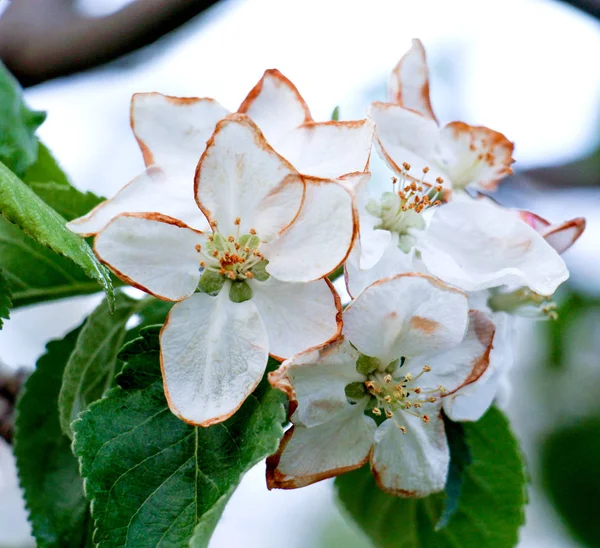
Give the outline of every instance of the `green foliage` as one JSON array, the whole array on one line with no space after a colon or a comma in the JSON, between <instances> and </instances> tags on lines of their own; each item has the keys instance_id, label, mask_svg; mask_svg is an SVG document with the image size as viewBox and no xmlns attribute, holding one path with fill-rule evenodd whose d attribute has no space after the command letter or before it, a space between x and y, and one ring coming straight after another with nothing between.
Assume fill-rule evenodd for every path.
<instances>
[{"instance_id":1,"label":"green foliage","mask_svg":"<svg viewBox=\"0 0 600 548\"><path fill-rule=\"evenodd\" d=\"M57 254L28 237L23 231L0 216L0 265L12 291L12 299L14 308L31 304L78 295L94 293L98 292L99 287L97 282L88 278L84 272L70 260Z\"/></svg>"},{"instance_id":2,"label":"green foliage","mask_svg":"<svg viewBox=\"0 0 600 548\"><path fill-rule=\"evenodd\" d=\"M444 422L451 457L448 476L445 491L446 497L444 509L435 527L437 532L447 526L451 519L458 509L462 487L464 482L466 470L472 461L470 450L465 438L465 433L463 425L458 422L453 422L444 415Z\"/></svg>"},{"instance_id":3,"label":"green foliage","mask_svg":"<svg viewBox=\"0 0 600 548\"><path fill-rule=\"evenodd\" d=\"M444 508L444 494L438 494L422 499L408 499L391 496L379 490L368 467L340 476L335 481L340 501L349 514L377 546L388 548L458 548L476 546L488 548L505 548L515 546L518 539L518 531L524 520L525 490L526 481L520 453L517 443L510 431L506 418L497 409L490 409L479 422L464 424L466 440L471 452L472 462L465 472L459 506L446 527L439 531L434 530Z\"/></svg>"},{"instance_id":4,"label":"green foliage","mask_svg":"<svg viewBox=\"0 0 600 548\"><path fill-rule=\"evenodd\" d=\"M89 277L95 279L106 292L109 300L113 299L113 289L109 274L106 268L99 263L88 244L80 237L68 230L65 226L65 220L46 204L8 169L0 163L0 208L6 219L20 227L27 235L58 253L67 257L80 266ZM19 252L15 258L12 271L20 272L25 266Z\"/></svg>"},{"instance_id":5,"label":"green foliage","mask_svg":"<svg viewBox=\"0 0 600 548\"><path fill-rule=\"evenodd\" d=\"M114 310L112 314L105 299L86 320L80 332L74 349L69 358L64 373L58 401L60 421L63 432L71 438L71 424L82 410L101 397L111 386L117 368L117 355L125 338L127 321L144 303L130 298L120 292L116 297Z\"/></svg>"},{"instance_id":6,"label":"green foliage","mask_svg":"<svg viewBox=\"0 0 600 548\"><path fill-rule=\"evenodd\" d=\"M164 396L159 357L158 326L142 331L143 337L129 343L119 357L127 362L121 375L117 376L117 387L109 391L105 398L90 406L73 425L75 453L80 459L87 495L92 504L96 530L94 540L101 547L192 546L205 547L226 503L245 472L256 463L276 450L281 435L285 412L282 404L285 397L264 380L235 415L223 423L207 428L194 427L181 421L170 412Z\"/></svg>"},{"instance_id":7,"label":"green foliage","mask_svg":"<svg viewBox=\"0 0 600 548\"><path fill-rule=\"evenodd\" d=\"M339 121L339 117L340 111L339 106L340 105L336 106L332 112L331 116L331 120L334 121Z\"/></svg>"},{"instance_id":8,"label":"green foliage","mask_svg":"<svg viewBox=\"0 0 600 548\"><path fill-rule=\"evenodd\" d=\"M600 418L592 417L571 426L564 427L552 433L542 445L542 471L546 489L554 505L573 534L584 544L591 547L600 547L600 528L598 524L597 502L600 495L600 474L598 474L598 464L600 460Z\"/></svg>"},{"instance_id":9,"label":"green foliage","mask_svg":"<svg viewBox=\"0 0 600 548\"><path fill-rule=\"evenodd\" d=\"M0 269L0 330L3 326L3 319L9 319L10 315L9 311L12 306L12 292L9 284L5 276Z\"/></svg>"},{"instance_id":10,"label":"green foliage","mask_svg":"<svg viewBox=\"0 0 600 548\"><path fill-rule=\"evenodd\" d=\"M46 118L45 113L31 110L27 108L23 100L22 91L17 81L0 62L0 161L8 166L11 170L20 175L35 162L37 156L38 142L34 134L36 130Z\"/></svg>"},{"instance_id":11,"label":"green foliage","mask_svg":"<svg viewBox=\"0 0 600 548\"><path fill-rule=\"evenodd\" d=\"M34 534L39 546L48 547L84 546L86 542L87 503L83 490L83 481L79 475L78 462L71 452L70 441L61 431L57 407L57 400L63 373L68 358L75 346L80 329L68 334L63 340L49 342L46 354L39 359L35 372L28 379L18 403L15 430L15 452L19 474Z\"/></svg>"},{"instance_id":12,"label":"green foliage","mask_svg":"<svg viewBox=\"0 0 600 548\"><path fill-rule=\"evenodd\" d=\"M40 142L38 146L38 152L37 161L25 173L23 180L39 197L68 221L86 214L104 199L90 192L84 193L73 187L53 156L45 145Z\"/></svg>"}]
</instances>

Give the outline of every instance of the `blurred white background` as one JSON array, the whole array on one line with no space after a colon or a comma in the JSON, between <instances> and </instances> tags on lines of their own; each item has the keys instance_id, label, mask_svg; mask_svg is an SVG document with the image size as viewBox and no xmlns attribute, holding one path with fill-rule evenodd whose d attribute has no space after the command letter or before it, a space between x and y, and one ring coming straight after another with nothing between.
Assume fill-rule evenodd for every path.
<instances>
[{"instance_id":1,"label":"blurred white background","mask_svg":"<svg viewBox=\"0 0 600 548\"><path fill-rule=\"evenodd\" d=\"M229 0L155 45L140 63L129 58L91 72L47 83L27 90L26 98L32 108L48 111L48 118L39 133L78 186L109 197L143 169L142 159L129 128L129 100L132 92L157 91L173 95L214 97L233 111L267 68L278 68L296 84L310 106L314 119L328 119L334 107L339 104L342 119L363 117L370 100L384 98L386 76L409 46L411 37L421 37L429 56L433 105L441 121L457 119L494 128L516 142L517 169L556 164L588 155L597 145L600 125L600 23L564 4L548 0L431 0L427 2L400 0L305 0L299 3L270 0ZM247 548L365 547L369 544L340 517L329 482L292 492L268 492L264 484L264 465L259 465L246 477L227 508L211 544L215 548L243 545ZM59 337L79 322L99 300L92 297L16 311L0 335L0 359L11 367L32 366L49 338ZM577 277L590 281L590 260L597 248L600 218L599 195L586 193L577 197L523 195L521 204L557 219L589 214L591 227L567 258ZM527 326L520 331L523 340L515 373L518 378L514 401L509 411L526 452L533 450L537 436L544 428L544 417L530 420L535 411L522 386L532 374L535 352ZM534 489L520 546L524 548L574 546L544 497ZM29 546L23 511L11 511L7 502L18 494L7 448L0 449L0 546ZM118 0L84 0L80 9L96 15L120 8L125 2ZM600 274L600 262L596 260L591 272Z\"/></svg>"}]
</instances>

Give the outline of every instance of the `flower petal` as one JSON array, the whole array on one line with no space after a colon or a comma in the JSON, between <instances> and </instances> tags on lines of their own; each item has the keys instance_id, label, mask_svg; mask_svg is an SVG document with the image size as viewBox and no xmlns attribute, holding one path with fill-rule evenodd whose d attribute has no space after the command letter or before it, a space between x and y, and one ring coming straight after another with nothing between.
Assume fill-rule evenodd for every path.
<instances>
[{"instance_id":1,"label":"flower petal","mask_svg":"<svg viewBox=\"0 0 600 548\"><path fill-rule=\"evenodd\" d=\"M534 291L543 295L552 295L557 287L568 278L568 271L562 258L544 241L543 237L511 211L495 204L490 200L457 200L436 209L427 230L418 245L422 259L429 272L449 283L468 291L474 291L513 283L527 286Z\"/></svg>"},{"instance_id":2,"label":"flower petal","mask_svg":"<svg viewBox=\"0 0 600 548\"><path fill-rule=\"evenodd\" d=\"M294 424L310 428L327 421L350 406L344 389L347 385L354 382L363 382L366 378L356 371L356 364L359 354L349 342L342 337L328 345L320 348L303 352L284 362L279 369L269 374L269 380L273 386L287 393L291 403L291 419Z\"/></svg>"},{"instance_id":3,"label":"flower petal","mask_svg":"<svg viewBox=\"0 0 600 548\"><path fill-rule=\"evenodd\" d=\"M358 214L355 208L353 192L344 185L334 181L307 178L306 183L306 198L297 218L280 236L271 243L261 247L261 251L268 260L267 272L282 281L297 281L306 282L318 279L333 271L345 261L352 247L358 228Z\"/></svg>"},{"instance_id":4,"label":"flower petal","mask_svg":"<svg viewBox=\"0 0 600 548\"><path fill-rule=\"evenodd\" d=\"M405 435L392 420L386 420L376 431L374 448L371 458L371 467L379 487L390 494L407 497L422 497L444 489L447 477L450 457L443 423L440 414L432 414L428 423L423 423L421 419L403 412L401 420L406 429Z\"/></svg>"},{"instance_id":5,"label":"flower petal","mask_svg":"<svg viewBox=\"0 0 600 548\"><path fill-rule=\"evenodd\" d=\"M469 311L469 325L466 335L459 344L445 351L431 355L423 355L407 360L402 367L403 374L411 373L415 376L420 373L425 365L429 365L432 369L425 374L419 382L421 387L427 389L443 386L446 391L445 397L478 380L487 370L494 341L495 324L480 311L473 310Z\"/></svg>"},{"instance_id":6,"label":"flower petal","mask_svg":"<svg viewBox=\"0 0 600 548\"><path fill-rule=\"evenodd\" d=\"M339 297L327 279L308 283L296 283L282 282L272 277L263 282L253 280L249 281L253 291L253 301L260 313L269 337L269 353L280 359L288 358L304 350L324 344L340 335L341 329L341 303Z\"/></svg>"},{"instance_id":7,"label":"flower petal","mask_svg":"<svg viewBox=\"0 0 600 548\"><path fill-rule=\"evenodd\" d=\"M138 93L133 95L131 103L131 125L144 157L146 165L165 165L177 162L188 178L192 177L197 164L218 121L228 115L228 111L215 100L206 98L184 98L167 96L154 92L152 93Z\"/></svg>"},{"instance_id":8,"label":"flower petal","mask_svg":"<svg viewBox=\"0 0 600 548\"><path fill-rule=\"evenodd\" d=\"M574 244L584 231L586 226L586 220L583 218L577 218L558 224L553 224L532 212L523 210L518 212L519 217L523 220L543 236L546 241L560 254L564 253L568 249Z\"/></svg>"},{"instance_id":9,"label":"flower petal","mask_svg":"<svg viewBox=\"0 0 600 548\"><path fill-rule=\"evenodd\" d=\"M374 420L364 415L364 404L357 404L334 416L328 421L311 428L296 426L286 432L277 453L267 459L267 484L269 488L293 489L309 485L321 480L328 478L359 468L367 462L376 426Z\"/></svg>"},{"instance_id":10,"label":"flower petal","mask_svg":"<svg viewBox=\"0 0 600 548\"><path fill-rule=\"evenodd\" d=\"M268 360L268 344L267 335L259 313L251 300L241 303L234 303L229 299L227 287L215 297L202 293L197 293L174 306L171 310L160 335L162 369L166 395L171 411L187 423L203 426L209 426L223 421L235 413L261 380Z\"/></svg>"},{"instance_id":11,"label":"flower petal","mask_svg":"<svg viewBox=\"0 0 600 548\"><path fill-rule=\"evenodd\" d=\"M481 377L474 382L466 385L448 396L442 398L444 411L448 417L455 421L475 421L479 420L498 396L503 382L513 363L512 340L513 318L505 313L494 313L493 319L496 329L493 341L493 347L489 356L489 365Z\"/></svg>"},{"instance_id":12,"label":"flower petal","mask_svg":"<svg viewBox=\"0 0 600 548\"><path fill-rule=\"evenodd\" d=\"M560 254L564 253L568 249L574 244L584 231L586 226L586 222L584 218L576 218L558 225L552 225L541 233L548 244Z\"/></svg>"},{"instance_id":13,"label":"flower petal","mask_svg":"<svg viewBox=\"0 0 600 548\"><path fill-rule=\"evenodd\" d=\"M319 123L311 122L304 124L288 133L277 142L276 147L277 151L293 164L297 170L303 174L323 178L337 178L347 173L367 171L373 138L374 126L372 120L366 120L340 122L332 121Z\"/></svg>"},{"instance_id":14,"label":"flower petal","mask_svg":"<svg viewBox=\"0 0 600 548\"><path fill-rule=\"evenodd\" d=\"M286 134L303 123L312 121L309 109L296 87L276 69L271 69L266 71L261 79L251 91L239 107L238 112L248 114L259 127L269 142L274 146Z\"/></svg>"},{"instance_id":15,"label":"flower petal","mask_svg":"<svg viewBox=\"0 0 600 548\"><path fill-rule=\"evenodd\" d=\"M433 182L439 177L448 180L447 174L439 168L440 159L438 154L439 128L436 122L410 110L405 109L398 105L387 103L375 102L370 106L369 115L376 125L376 142L380 155L397 174L403 173L402 164L406 162L411 165L411 172L415 177L420 178L423 167L428 167L427 182Z\"/></svg>"},{"instance_id":16,"label":"flower petal","mask_svg":"<svg viewBox=\"0 0 600 548\"><path fill-rule=\"evenodd\" d=\"M392 72L388 84L388 94L390 101L417 112L426 118L437 121L430 102L429 77L425 50L420 40L413 38L411 48L400 60Z\"/></svg>"},{"instance_id":17,"label":"flower petal","mask_svg":"<svg viewBox=\"0 0 600 548\"><path fill-rule=\"evenodd\" d=\"M183 173L178 166L169 165L158 167L154 166L150 167L120 190L114 197L101 203L85 216L73 220L67 224L68 228L74 232L86 236L94 235L103 229L113 218L122 213L159 213L179 220L191 227L201 231L209 228L208 222L194 201L194 191L191 176Z\"/></svg>"},{"instance_id":18,"label":"flower petal","mask_svg":"<svg viewBox=\"0 0 600 548\"><path fill-rule=\"evenodd\" d=\"M482 126L471 126L462 122L452 122L443 127L440 132L440 152L443 164L451 179L453 188L463 188L470 185L483 190L495 190L501 179L512 173L511 164L515 162L512 156L514 145L502 134Z\"/></svg>"},{"instance_id":19,"label":"flower petal","mask_svg":"<svg viewBox=\"0 0 600 548\"><path fill-rule=\"evenodd\" d=\"M412 254L408 254L399 249L395 239L390 238L390 242L378 262L370 269L359 269L353 253L345 264L345 279L348 292L352 297L356 297L369 286L378 280L399 274L414 272L418 271L413 263Z\"/></svg>"},{"instance_id":20,"label":"flower petal","mask_svg":"<svg viewBox=\"0 0 600 548\"><path fill-rule=\"evenodd\" d=\"M356 205L359 217L359 237L355 242L354 248L349 260L353 260L360 269L370 269L379 261L389 245L392 239L390 231L374 228L381 223L381 219L368 212L367 205L372 199L368 189L369 177L365 177L361 180L357 181L354 190Z\"/></svg>"},{"instance_id":21,"label":"flower petal","mask_svg":"<svg viewBox=\"0 0 600 548\"><path fill-rule=\"evenodd\" d=\"M234 235L239 230L242 235L254 228L262 239L269 239L286 228L295 219L304 197L304 186L295 169L269 146L257 126L246 115L234 114L218 123L214 134L209 142L197 168L195 186L197 204L211 222L218 222L218 230L225 235ZM239 227L234 224L238 217L242 220Z\"/></svg>"},{"instance_id":22,"label":"flower petal","mask_svg":"<svg viewBox=\"0 0 600 548\"><path fill-rule=\"evenodd\" d=\"M380 358L386 365L400 357L414 357L424 354L431 354L457 345L464 337L468 320L468 305L466 295L460 291L446 285L431 277L420 274L402 274L374 283L362 292L344 311L344 334L357 349L365 355Z\"/></svg>"},{"instance_id":23,"label":"flower petal","mask_svg":"<svg viewBox=\"0 0 600 548\"><path fill-rule=\"evenodd\" d=\"M199 267L200 259L194 246L205 243L204 236L173 219L156 214L125 214L117 217L108 224L106 228L97 235L93 248L101 261L108 265L115 274L128 283L162 299L176 301L186 298L196 290L200 277Z\"/></svg>"}]
</instances>

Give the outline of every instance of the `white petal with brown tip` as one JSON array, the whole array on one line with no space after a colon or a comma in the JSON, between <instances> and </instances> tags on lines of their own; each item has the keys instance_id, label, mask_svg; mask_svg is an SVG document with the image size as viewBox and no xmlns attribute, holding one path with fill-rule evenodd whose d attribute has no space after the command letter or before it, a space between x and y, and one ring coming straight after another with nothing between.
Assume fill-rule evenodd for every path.
<instances>
[{"instance_id":1,"label":"white petal with brown tip","mask_svg":"<svg viewBox=\"0 0 600 548\"><path fill-rule=\"evenodd\" d=\"M145 214L131 215L124 214L115 218L95 239L94 249L99 258L106 264L122 279L132 285L163 299L177 301L186 298L196 290L200 277L200 261L196 246L204 243L204 236L180 224L175 220L158 215Z\"/></svg>"},{"instance_id":2,"label":"white petal with brown tip","mask_svg":"<svg viewBox=\"0 0 600 548\"><path fill-rule=\"evenodd\" d=\"M300 208L304 194L304 189L295 169L269 146L257 126L245 115L238 114L230 116L219 123L198 166L196 176L196 198L199 206L211 222L218 222L218 231L226 236L235 234L239 230L241 234L249 233L253 228L261 238L265 238L264 229L258 232L260 226L269 226L270 231L277 233L291 223ZM287 216L281 215L281 203L278 203L277 226L272 226L272 219L264 220L265 211L264 200L273 200L272 195L284 190L288 196L285 201ZM281 185L291 177L297 182L294 188L289 185ZM235 224L237 219L241 220L239 226Z\"/></svg>"},{"instance_id":3,"label":"white petal with brown tip","mask_svg":"<svg viewBox=\"0 0 600 548\"><path fill-rule=\"evenodd\" d=\"M160 167L154 166L148 168L141 174L120 190L114 197L103 202L86 215L67 223L68 228L72 231L85 236L94 235L100 231L116 216L123 213L159 213L179 220L191 227L198 230L205 230L209 228L207 220L194 201L193 175L186 174L176 165L171 164Z\"/></svg>"},{"instance_id":4,"label":"white petal with brown tip","mask_svg":"<svg viewBox=\"0 0 600 548\"><path fill-rule=\"evenodd\" d=\"M225 287L215 298L203 293L198 293L175 305L171 310L160 335L162 368L166 394L170 409L183 420L194 425L207 426L221 422L233 414L242 404L262 378L268 360L268 342L266 330L258 312L252 301L232 303Z\"/></svg>"},{"instance_id":5,"label":"white petal with brown tip","mask_svg":"<svg viewBox=\"0 0 600 548\"><path fill-rule=\"evenodd\" d=\"M429 420L426 424L418 417L405 413L401 413L402 426L406 429L406 433L400 430L393 420L387 420L379 426L375 434L375 443L371 459L371 466L379 487L385 491L397 496L414 497L423 497L444 489L446 482L450 457L443 422L439 413L429 416Z\"/></svg>"},{"instance_id":6,"label":"white petal with brown tip","mask_svg":"<svg viewBox=\"0 0 600 548\"><path fill-rule=\"evenodd\" d=\"M430 102L429 77L425 50L420 40L413 38L411 47L398 63L390 75L388 86L388 93L390 101L416 112L429 119L437 121Z\"/></svg>"},{"instance_id":7,"label":"white petal with brown tip","mask_svg":"<svg viewBox=\"0 0 600 548\"><path fill-rule=\"evenodd\" d=\"M309 122L312 120L309 109L304 100L292 82L275 69L271 69L266 71L261 79L248 95L237 112L248 114L259 127L269 142L274 144L280 141L283 136L305 122Z\"/></svg>"},{"instance_id":8,"label":"white petal with brown tip","mask_svg":"<svg viewBox=\"0 0 600 548\"><path fill-rule=\"evenodd\" d=\"M327 180L306 179L306 198L297 218L290 227L271 243L260 248L269 262L266 270L273 276L284 281L297 281L306 282L318 279L332 271L344 261L348 255L357 232L358 218L354 203L352 192L343 185Z\"/></svg>"},{"instance_id":9,"label":"white petal with brown tip","mask_svg":"<svg viewBox=\"0 0 600 548\"><path fill-rule=\"evenodd\" d=\"M206 146L206 142L212 134L218 121L228 115L228 111L215 100L206 98L184 98L167 96L155 92L133 94L131 105L131 125L143 153L146 165L165 165L173 162L177 159L187 178L192 177L197 163Z\"/></svg>"},{"instance_id":10,"label":"white petal with brown tip","mask_svg":"<svg viewBox=\"0 0 600 548\"><path fill-rule=\"evenodd\" d=\"M374 128L373 122L369 120L358 121L339 122L333 121L320 123L312 122L302 125L284 136L275 144L276 150L292 163L297 170L303 174L323 178L336 178L348 173L367 171L371 150Z\"/></svg>"},{"instance_id":11,"label":"white petal with brown tip","mask_svg":"<svg viewBox=\"0 0 600 548\"><path fill-rule=\"evenodd\" d=\"M324 280L319 280L309 283L286 283L271 277L263 282L253 280L249 281L253 291L252 301L260 313L268 333L270 354L282 359L288 358L304 350L323 344L339 335L341 328L341 305L334 289Z\"/></svg>"},{"instance_id":12,"label":"white petal with brown tip","mask_svg":"<svg viewBox=\"0 0 600 548\"><path fill-rule=\"evenodd\" d=\"M302 487L333 476L358 468L367 462L376 426L372 419L364 415L364 403L352 406L348 405L344 411L335 415L328 421L311 428L296 426L284 439L277 455L269 458L267 473L268 487L288 489Z\"/></svg>"},{"instance_id":13,"label":"white petal with brown tip","mask_svg":"<svg viewBox=\"0 0 600 548\"><path fill-rule=\"evenodd\" d=\"M418 274L402 274L391 278L383 279L371 285L364 291L349 305L344 314L344 334L360 352L368 356L381 358L385 366L400 357L414 357L449 349L458 344L463 338L467 327L468 315L468 302L465 294L430 277Z\"/></svg>"}]
</instances>

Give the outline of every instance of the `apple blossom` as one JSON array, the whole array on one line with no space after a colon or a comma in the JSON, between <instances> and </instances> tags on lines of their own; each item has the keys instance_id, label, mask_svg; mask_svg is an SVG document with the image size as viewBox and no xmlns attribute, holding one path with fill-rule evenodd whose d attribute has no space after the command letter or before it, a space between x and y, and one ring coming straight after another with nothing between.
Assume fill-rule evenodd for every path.
<instances>
[{"instance_id":1,"label":"apple blossom","mask_svg":"<svg viewBox=\"0 0 600 548\"><path fill-rule=\"evenodd\" d=\"M376 143L381 156L398 175L403 171L402 165L407 162L417 171L427 167L433 178L445 181L446 187L453 190L462 190L468 187L478 190L493 191L502 178L512 173L510 166L514 161L512 157L514 145L502 134L482 126L471 126L462 122L451 122L444 126L439 125L430 104L428 72L424 48L419 40L413 40L412 47L399 62L391 74L389 86L389 103L373 102L368 115L376 123Z\"/></svg>"},{"instance_id":2,"label":"apple blossom","mask_svg":"<svg viewBox=\"0 0 600 548\"><path fill-rule=\"evenodd\" d=\"M267 461L267 479L269 488L297 488L359 467L369 460L379 487L393 494L407 496L422 496L444 489L448 472L449 452L441 414L442 399L464 385L475 381L486 370L494 334L493 325L479 312L469 312L466 294L430 277L418 274L405 274L382 280L369 286L344 312L344 336L327 346L306 351L286 361L280 369L270 374L271 383L288 394L291 401L293 427L286 434L277 453Z\"/></svg>"},{"instance_id":3,"label":"apple blossom","mask_svg":"<svg viewBox=\"0 0 600 548\"><path fill-rule=\"evenodd\" d=\"M186 422L206 426L222 421L233 414L262 378L269 354L284 358L337 337L341 327L339 298L324 276L345 260L354 239L356 221L349 178L339 182L300 176L293 166L271 148L256 125L245 115L236 113L219 122L198 165L195 186L197 206L204 214L214 233L208 235L190 227L179 220L157 214L126 213L116 217L96 237L95 250L99 258L124 280L160 298L179 302L172 308L161 332L161 360L166 394L171 410ZM314 199L313 192L319 192L319 200Z\"/></svg>"},{"instance_id":4,"label":"apple blossom","mask_svg":"<svg viewBox=\"0 0 600 548\"><path fill-rule=\"evenodd\" d=\"M146 170L123 188L112 198L102 203L85 216L70 222L68 226L72 231L85 235L94 235L118 214L126 212L156 212L181 220L189 226L201 230L207 230L206 220L194 205L192 183L196 166L218 121L226 117L230 112L213 99L171 97L156 93L136 93L131 99L131 126L143 154ZM251 117L273 148L290 162L304 175L320 178L338 178L351 173L367 172L374 129L371 120L314 122L308 107L294 85L277 70L268 70L242 103L238 111Z\"/></svg>"}]
</instances>

